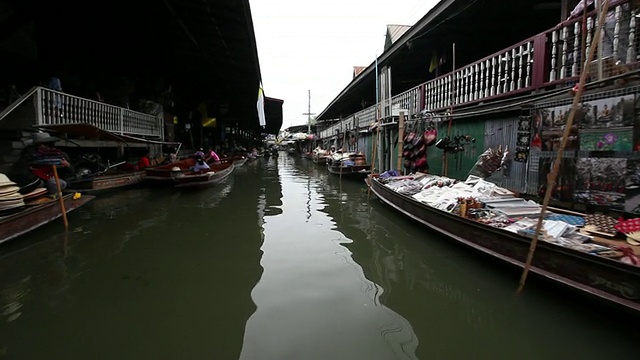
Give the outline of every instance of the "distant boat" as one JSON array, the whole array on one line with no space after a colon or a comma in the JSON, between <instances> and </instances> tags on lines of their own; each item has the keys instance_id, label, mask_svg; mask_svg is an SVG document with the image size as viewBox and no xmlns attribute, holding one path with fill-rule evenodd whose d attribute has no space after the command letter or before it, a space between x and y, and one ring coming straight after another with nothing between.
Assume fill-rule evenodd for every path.
<instances>
[{"instance_id":1,"label":"distant boat","mask_svg":"<svg viewBox=\"0 0 640 360\"><path fill-rule=\"evenodd\" d=\"M366 159L363 154L347 153L336 153L327 159L327 169L329 173L345 177L351 177L361 179L363 179L371 173L370 166L366 163Z\"/></svg>"},{"instance_id":2,"label":"distant boat","mask_svg":"<svg viewBox=\"0 0 640 360\"><path fill-rule=\"evenodd\" d=\"M177 187L205 187L217 185L226 179L233 171L235 167L233 162L226 162L224 163L218 163L210 164L210 169L195 172L193 171L182 173L174 178Z\"/></svg>"}]
</instances>

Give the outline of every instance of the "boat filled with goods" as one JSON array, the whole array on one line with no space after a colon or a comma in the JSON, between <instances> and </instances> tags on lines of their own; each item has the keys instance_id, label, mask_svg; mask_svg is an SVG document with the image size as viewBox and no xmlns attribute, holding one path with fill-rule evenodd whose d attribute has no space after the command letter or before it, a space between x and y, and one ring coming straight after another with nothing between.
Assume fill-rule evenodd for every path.
<instances>
[{"instance_id":1,"label":"boat filled with goods","mask_svg":"<svg viewBox=\"0 0 640 360\"><path fill-rule=\"evenodd\" d=\"M366 180L371 189L380 200L400 212L444 235L493 256L523 268L542 209L539 203L517 197L515 193L475 176L470 176L464 181L434 175L418 173L414 175L399 176L388 172L370 177ZM548 278L640 311L640 219L614 218L604 214L584 214L553 209L544 213L539 240L531 271Z\"/></svg>"}]
</instances>

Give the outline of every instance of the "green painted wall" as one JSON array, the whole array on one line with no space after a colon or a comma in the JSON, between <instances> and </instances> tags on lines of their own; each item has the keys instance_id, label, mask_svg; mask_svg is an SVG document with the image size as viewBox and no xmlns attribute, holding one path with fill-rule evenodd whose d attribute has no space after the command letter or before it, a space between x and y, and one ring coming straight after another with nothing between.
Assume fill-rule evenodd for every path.
<instances>
[{"instance_id":1,"label":"green painted wall","mask_svg":"<svg viewBox=\"0 0 640 360\"><path fill-rule=\"evenodd\" d=\"M466 150L457 154L447 154L448 162L447 176L453 178L463 180L467 178L469 172L476 162L478 157L484 150L485 121L454 121L451 130L451 137L458 135L469 135L476 139L475 146L475 150L473 144L468 145ZM443 151L431 145L427 150L430 173L440 175L445 175L443 167ZM438 140L446 136L448 128L448 122L443 122L438 129Z\"/></svg>"}]
</instances>

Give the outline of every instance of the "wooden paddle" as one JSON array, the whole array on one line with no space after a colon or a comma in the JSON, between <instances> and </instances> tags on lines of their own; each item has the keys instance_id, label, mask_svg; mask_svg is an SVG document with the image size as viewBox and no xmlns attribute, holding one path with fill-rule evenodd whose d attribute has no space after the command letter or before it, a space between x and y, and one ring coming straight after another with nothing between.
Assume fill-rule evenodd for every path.
<instances>
[{"instance_id":1,"label":"wooden paddle","mask_svg":"<svg viewBox=\"0 0 640 360\"><path fill-rule=\"evenodd\" d=\"M57 188L57 193L62 213L64 224L65 229L69 228L68 227L68 221L64 203L64 200L62 196L62 192L59 178L56 165L53 165L53 173Z\"/></svg>"}]
</instances>

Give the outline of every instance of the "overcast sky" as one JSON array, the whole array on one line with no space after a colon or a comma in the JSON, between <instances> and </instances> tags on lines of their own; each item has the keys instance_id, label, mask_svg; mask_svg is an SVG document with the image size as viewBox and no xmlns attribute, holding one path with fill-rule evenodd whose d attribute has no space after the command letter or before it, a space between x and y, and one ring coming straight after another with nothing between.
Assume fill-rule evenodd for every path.
<instances>
[{"instance_id":1,"label":"overcast sky","mask_svg":"<svg viewBox=\"0 0 640 360\"><path fill-rule=\"evenodd\" d=\"M415 25L439 0L330 0L316 1L294 0L250 0L252 14L265 96L284 100L283 109L283 127L306 124L309 101L308 91L311 91L311 113L319 114L352 80L353 66L368 66L383 52L387 24Z\"/></svg>"}]
</instances>

